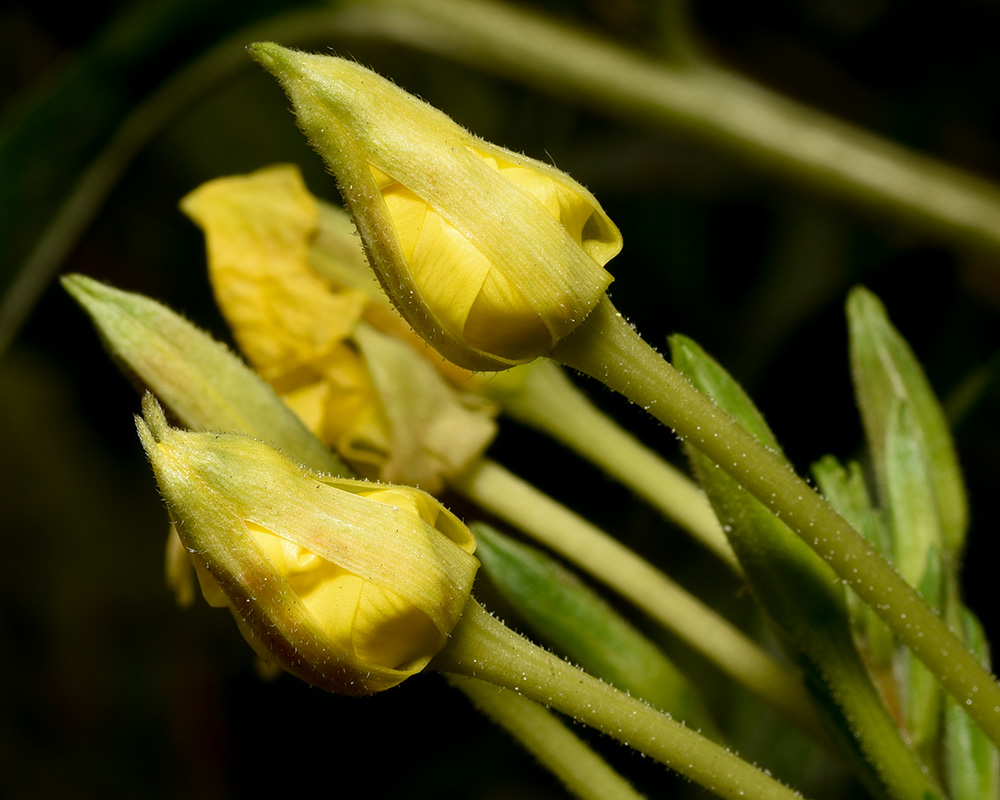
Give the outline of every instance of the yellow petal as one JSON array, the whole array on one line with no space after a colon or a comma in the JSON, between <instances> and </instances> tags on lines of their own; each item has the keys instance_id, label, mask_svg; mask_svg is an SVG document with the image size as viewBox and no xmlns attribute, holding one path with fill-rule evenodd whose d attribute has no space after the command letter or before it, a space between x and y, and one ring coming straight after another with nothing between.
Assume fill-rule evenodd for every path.
<instances>
[{"instance_id":1,"label":"yellow petal","mask_svg":"<svg viewBox=\"0 0 1000 800\"><path fill-rule=\"evenodd\" d=\"M205 233L209 257L209 275L218 303L242 351L263 376L275 383L288 373L322 359L336 343L344 339L360 316L366 300L363 293L352 291L334 293L309 264L310 245L318 230L318 209L295 167L277 166L243 176L220 179L201 186L182 201L182 209L200 225Z\"/></svg>"}]
</instances>

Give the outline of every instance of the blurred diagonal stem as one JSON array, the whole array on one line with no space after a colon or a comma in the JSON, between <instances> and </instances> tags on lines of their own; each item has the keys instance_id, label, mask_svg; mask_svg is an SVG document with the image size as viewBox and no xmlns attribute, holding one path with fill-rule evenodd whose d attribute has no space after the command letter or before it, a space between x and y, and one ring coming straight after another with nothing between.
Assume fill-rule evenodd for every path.
<instances>
[{"instance_id":1,"label":"blurred diagonal stem","mask_svg":"<svg viewBox=\"0 0 1000 800\"><path fill-rule=\"evenodd\" d=\"M300 41L335 35L335 17L329 10L288 13L237 32L182 68L152 93L128 115L104 147L83 172L45 229L0 303L0 355L5 351L42 293L89 224L98 216L107 197L132 161L154 136L188 104L210 88L248 64L244 51L246 44L263 36Z\"/></svg>"},{"instance_id":2,"label":"blurred diagonal stem","mask_svg":"<svg viewBox=\"0 0 1000 800\"><path fill-rule=\"evenodd\" d=\"M581 800L644 800L626 781L554 715L540 705L511 690L478 680L451 673L445 676L449 684L463 692L478 709L503 727L563 782L572 794Z\"/></svg>"},{"instance_id":3,"label":"blurred diagonal stem","mask_svg":"<svg viewBox=\"0 0 1000 800\"><path fill-rule=\"evenodd\" d=\"M1000 251L1000 187L783 96L707 60L693 47L681 48L676 41L668 41L670 52L665 62L515 8L477 0L355 0L340 18L344 32L376 35L479 67L571 98L579 103L664 127L714 147L757 170L930 233L956 246Z\"/></svg>"},{"instance_id":4,"label":"blurred diagonal stem","mask_svg":"<svg viewBox=\"0 0 1000 800\"><path fill-rule=\"evenodd\" d=\"M904 222L958 246L1000 251L1000 187L782 96L706 60L691 40L682 5L665 36L666 60L661 61L535 15L503 5L472 0L334 0L333 7L294 12L240 30L179 71L126 118L108 144L83 173L23 264L0 306L0 354L5 351L39 297L127 167L154 134L194 98L248 63L242 49L248 42L267 39L302 45L344 43L354 38L393 41L463 62L571 97L583 104L671 129L716 148L760 171Z\"/></svg>"},{"instance_id":5,"label":"blurred diagonal stem","mask_svg":"<svg viewBox=\"0 0 1000 800\"><path fill-rule=\"evenodd\" d=\"M105 201L132 161L158 132L201 95L251 63L245 54L246 44L264 38L301 43L327 42L340 36L338 16L327 8L291 12L239 30L185 65L154 91L126 117L102 149L81 174L24 261L17 269L17 275L0 301L0 356L4 353L40 296L89 225L100 213Z\"/></svg>"}]
</instances>

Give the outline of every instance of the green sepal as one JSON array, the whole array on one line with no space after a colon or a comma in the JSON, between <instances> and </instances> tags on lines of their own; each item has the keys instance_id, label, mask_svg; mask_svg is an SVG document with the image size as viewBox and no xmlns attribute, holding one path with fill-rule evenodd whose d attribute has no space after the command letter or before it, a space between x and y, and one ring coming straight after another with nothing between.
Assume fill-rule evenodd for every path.
<instances>
[{"instance_id":1,"label":"green sepal","mask_svg":"<svg viewBox=\"0 0 1000 800\"><path fill-rule=\"evenodd\" d=\"M943 722L943 745L942 756L947 784L951 800L1000 800L1000 754L983 732L971 719L958 702L946 695ZM966 643L987 669L990 665L989 646L978 619L968 609L962 608L959 613Z\"/></svg>"},{"instance_id":2,"label":"green sepal","mask_svg":"<svg viewBox=\"0 0 1000 800\"><path fill-rule=\"evenodd\" d=\"M813 464L812 473L821 491L835 509L881 553L886 555L890 554L891 541L867 488L863 469L858 462L852 460L843 465L833 455L826 455Z\"/></svg>"},{"instance_id":3,"label":"green sepal","mask_svg":"<svg viewBox=\"0 0 1000 800\"><path fill-rule=\"evenodd\" d=\"M668 713L717 741L720 736L694 685L658 648L569 570L540 550L516 541L480 522L471 526L477 540L477 556L495 586L511 606L547 644L592 674Z\"/></svg>"},{"instance_id":4,"label":"green sepal","mask_svg":"<svg viewBox=\"0 0 1000 800\"><path fill-rule=\"evenodd\" d=\"M707 458L688 446L688 455L742 566L751 589L766 614L780 644L801 669L835 740L842 745L869 789L876 795L904 800L920 800L941 795L885 709L854 644L844 588L834 571L776 516ZM770 449L781 452L759 411L732 378L692 340L676 335L670 341L674 364L692 383Z\"/></svg>"},{"instance_id":5,"label":"green sepal","mask_svg":"<svg viewBox=\"0 0 1000 800\"><path fill-rule=\"evenodd\" d=\"M192 430L242 433L266 441L300 463L316 470L346 476L352 474L338 457L327 449L259 376L225 346L160 303L138 294L118 290L80 274L63 277L62 285L89 314L106 348L126 373L155 395L184 426Z\"/></svg>"},{"instance_id":6,"label":"green sepal","mask_svg":"<svg viewBox=\"0 0 1000 800\"><path fill-rule=\"evenodd\" d=\"M895 401L904 401L913 412L914 422L930 473L930 480L941 521L945 557L954 557L961 551L968 523L968 511L964 485L949 428L942 409L919 363L907 343L890 322L884 307L877 297L861 286L850 292L847 304L850 344L850 360L856 395L880 490L886 492L887 453L883 447L895 410Z\"/></svg>"}]
</instances>

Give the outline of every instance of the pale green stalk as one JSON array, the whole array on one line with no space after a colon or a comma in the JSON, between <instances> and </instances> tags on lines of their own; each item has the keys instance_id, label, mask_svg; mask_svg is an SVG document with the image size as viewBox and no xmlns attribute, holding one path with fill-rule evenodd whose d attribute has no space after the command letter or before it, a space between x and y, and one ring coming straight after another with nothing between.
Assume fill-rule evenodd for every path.
<instances>
[{"instance_id":1,"label":"pale green stalk","mask_svg":"<svg viewBox=\"0 0 1000 800\"><path fill-rule=\"evenodd\" d=\"M551 772L558 777L572 794L584 800L641 800L642 796L587 745L544 707L514 691L476 679L450 673L445 675L450 684L464 693L479 711L500 725Z\"/></svg>"},{"instance_id":2,"label":"pale green stalk","mask_svg":"<svg viewBox=\"0 0 1000 800\"><path fill-rule=\"evenodd\" d=\"M733 753L703 737L662 713L559 659L510 630L470 598L462 617L445 647L430 664L439 671L473 677L504 687L570 716L661 762L727 800L801 800L801 795L789 789Z\"/></svg>"},{"instance_id":3,"label":"pale green stalk","mask_svg":"<svg viewBox=\"0 0 1000 800\"><path fill-rule=\"evenodd\" d=\"M776 454L766 448L698 391L640 337L605 297L582 325L552 351L555 360L594 377L634 401L715 462L794 530L839 576L933 672L947 690L982 728L994 743L1000 743L1000 686L944 622L870 545Z\"/></svg>"},{"instance_id":4,"label":"pale green stalk","mask_svg":"<svg viewBox=\"0 0 1000 800\"><path fill-rule=\"evenodd\" d=\"M707 499L697 484L625 430L613 419L599 410L582 391L576 388L563 371L551 361L541 360L512 370L514 381L501 374L495 381L486 381L483 392L498 401L506 414L553 437L593 463L655 507L665 516L684 529L739 574L740 567Z\"/></svg>"},{"instance_id":5,"label":"pale green stalk","mask_svg":"<svg viewBox=\"0 0 1000 800\"><path fill-rule=\"evenodd\" d=\"M342 31L396 41L513 78L586 105L665 127L710 145L767 174L833 196L962 245L1000 250L1000 187L797 102L687 52L684 57L668 63L509 5L472 0L365 0L341 14Z\"/></svg>"},{"instance_id":6,"label":"pale green stalk","mask_svg":"<svg viewBox=\"0 0 1000 800\"><path fill-rule=\"evenodd\" d=\"M449 484L485 510L503 519L561 555L626 598L780 713L821 741L825 740L818 727L811 699L797 674L774 660L756 643L627 547L494 462L482 459Z\"/></svg>"}]
</instances>

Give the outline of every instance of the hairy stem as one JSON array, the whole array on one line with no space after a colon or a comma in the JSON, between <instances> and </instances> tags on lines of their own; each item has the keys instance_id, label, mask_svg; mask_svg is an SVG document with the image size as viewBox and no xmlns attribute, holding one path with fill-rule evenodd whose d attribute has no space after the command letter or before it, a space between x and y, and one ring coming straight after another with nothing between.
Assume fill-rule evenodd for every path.
<instances>
[{"instance_id":1,"label":"hairy stem","mask_svg":"<svg viewBox=\"0 0 1000 800\"><path fill-rule=\"evenodd\" d=\"M484 391L499 402L505 414L550 436L584 457L645 500L719 557L736 573L740 573L740 567L705 495L697 484L625 430L614 420L597 408L585 394L575 387L563 370L549 360L542 359L514 370L520 377L512 389L502 379L486 385Z\"/></svg>"},{"instance_id":2,"label":"hairy stem","mask_svg":"<svg viewBox=\"0 0 1000 800\"><path fill-rule=\"evenodd\" d=\"M483 459L451 484L485 510L507 521L566 558L640 608L731 677L822 743L826 739L819 729L810 697L797 673L773 659L752 640L627 547L494 462Z\"/></svg>"},{"instance_id":3,"label":"hairy stem","mask_svg":"<svg viewBox=\"0 0 1000 800\"><path fill-rule=\"evenodd\" d=\"M936 613L870 545L776 454L766 448L695 388L640 337L605 297L582 325L552 352L557 361L591 376L634 401L715 462L795 531L888 626L939 679L944 687L983 729L993 742L1000 745L1000 686Z\"/></svg>"},{"instance_id":4,"label":"hairy stem","mask_svg":"<svg viewBox=\"0 0 1000 800\"><path fill-rule=\"evenodd\" d=\"M662 713L561 660L515 633L483 609L474 599L470 599L465 611L446 646L430 665L437 670L477 678L518 692L526 697L562 712L638 750L683 774L721 797L733 800L802 800L800 796L731 752L708 740Z\"/></svg>"}]
</instances>

